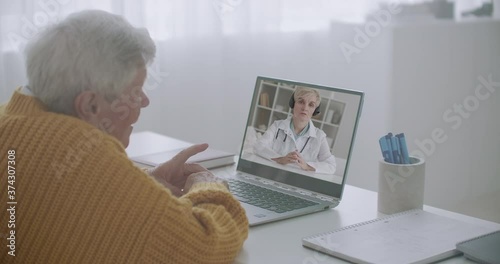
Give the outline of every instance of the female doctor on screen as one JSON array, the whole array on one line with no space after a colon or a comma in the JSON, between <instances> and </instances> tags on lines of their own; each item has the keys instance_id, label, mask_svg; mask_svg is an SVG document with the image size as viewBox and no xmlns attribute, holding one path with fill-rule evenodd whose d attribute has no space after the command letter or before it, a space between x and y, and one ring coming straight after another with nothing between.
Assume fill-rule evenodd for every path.
<instances>
[{"instance_id":1,"label":"female doctor on screen","mask_svg":"<svg viewBox=\"0 0 500 264\"><path fill-rule=\"evenodd\" d=\"M297 87L290 100L290 106L293 111L293 116L283 120L276 120L257 142L254 146L254 153L264 158L272 160L280 164L295 164L302 169L308 171L314 171L318 173L334 174L336 167L335 157L331 153L326 139L326 135L321 129L314 127L311 117L319 113L320 95L316 90L309 88Z\"/></svg>"}]
</instances>

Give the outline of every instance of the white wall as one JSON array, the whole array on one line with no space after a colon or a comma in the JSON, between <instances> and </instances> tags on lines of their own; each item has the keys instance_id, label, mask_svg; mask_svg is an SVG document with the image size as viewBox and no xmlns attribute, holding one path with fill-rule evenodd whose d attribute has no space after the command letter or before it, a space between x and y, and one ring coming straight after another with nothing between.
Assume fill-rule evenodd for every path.
<instances>
[{"instance_id":1,"label":"white wall","mask_svg":"<svg viewBox=\"0 0 500 264\"><path fill-rule=\"evenodd\" d=\"M9 52L1 53L0 51L0 104L8 101L13 92L16 87L26 84L26 77L24 63L24 58L20 53L16 52ZM3 61L7 62L4 65Z\"/></svg>"},{"instance_id":2,"label":"white wall","mask_svg":"<svg viewBox=\"0 0 500 264\"><path fill-rule=\"evenodd\" d=\"M404 131L410 140L409 150L421 150L426 160L426 181L425 202L434 206L473 215L481 213L484 218L500 222L500 125L500 103L500 21L477 21L457 23L446 22L394 27L393 69L391 90L394 100L394 108L392 112L392 131ZM497 84L493 93L481 87L477 96L476 92L481 76L487 79L489 75ZM454 105L464 105L463 115L455 111Z\"/></svg>"}]
</instances>

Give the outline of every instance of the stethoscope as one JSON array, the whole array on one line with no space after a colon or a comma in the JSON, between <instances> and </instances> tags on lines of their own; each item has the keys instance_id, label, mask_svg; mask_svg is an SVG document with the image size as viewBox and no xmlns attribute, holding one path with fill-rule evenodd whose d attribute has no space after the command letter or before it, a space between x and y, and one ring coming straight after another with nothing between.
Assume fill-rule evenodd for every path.
<instances>
[{"instance_id":1,"label":"stethoscope","mask_svg":"<svg viewBox=\"0 0 500 264\"><path fill-rule=\"evenodd\" d=\"M276 139L277 139L280 131L284 131L282 132L286 135L285 136L283 140L283 142L285 142L287 138L288 135L287 134L283 129L279 128L278 128L275 138ZM301 154L303 150L304 150L308 143L311 137L309 136L306 141L306 142L300 151Z\"/></svg>"}]
</instances>

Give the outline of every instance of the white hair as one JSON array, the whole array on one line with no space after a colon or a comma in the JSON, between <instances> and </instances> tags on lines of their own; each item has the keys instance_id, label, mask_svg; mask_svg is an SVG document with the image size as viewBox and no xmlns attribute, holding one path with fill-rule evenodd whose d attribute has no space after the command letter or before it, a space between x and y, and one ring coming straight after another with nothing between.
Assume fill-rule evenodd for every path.
<instances>
[{"instance_id":1,"label":"white hair","mask_svg":"<svg viewBox=\"0 0 500 264\"><path fill-rule=\"evenodd\" d=\"M30 91L52 111L65 114L74 115L73 103L76 96L86 90L92 90L105 95L108 100L112 100L119 96L123 90L133 79L138 69L147 65L153 60L156 48L147 30L133 27L123 17L98 10L87 10L70 15L66 19L43 32L34 40L28 44L26 52L26 64Z\"/></svg>"}]
</instances>

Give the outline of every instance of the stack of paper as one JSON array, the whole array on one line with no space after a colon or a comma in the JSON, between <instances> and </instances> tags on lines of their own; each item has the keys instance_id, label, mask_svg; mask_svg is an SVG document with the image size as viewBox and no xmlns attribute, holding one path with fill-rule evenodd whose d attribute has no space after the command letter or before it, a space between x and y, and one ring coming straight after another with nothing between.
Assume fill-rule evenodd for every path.
<instances>
[{"instance_id":1,"label":"stack of paper","mask_svg":"<svg viewBox=\"0 0 500 264\"><path fill-rule=\"evenodd\" d=\"M360 223L325 233L303 238L303 246L356 263L378 263L389 264L412 263L429 263L444 259L460 253L454 248L457 242L488 233L492 231L488 228L471 224L447 217L416 209L365 222Z\"/></svg>"},{"instance_id":2,"label":"stack of paper","mask_svg":"<svg viewBox=\"0 0 500 264\"><path fill-rule=\"evenodd\" d=\"M197 163L204 167L208 169L229 165L235 163L235 155L231 153L226 152L219 150L208 148L208 149L193 156L186 161L189 163ZM173 158L177 154L185 148L180 148L182 149L177 149L158 153L143 155L145 156L132 157L131 159L136 162L139 163L152 166L156 166L169 160Z\"/></svg>"}]
</instances>

